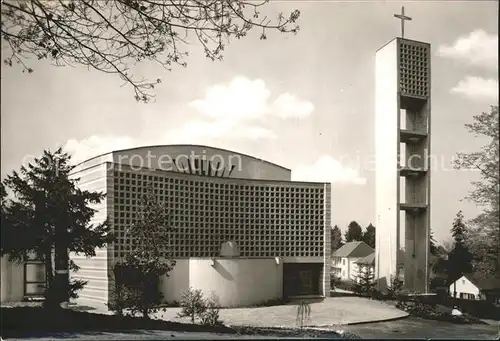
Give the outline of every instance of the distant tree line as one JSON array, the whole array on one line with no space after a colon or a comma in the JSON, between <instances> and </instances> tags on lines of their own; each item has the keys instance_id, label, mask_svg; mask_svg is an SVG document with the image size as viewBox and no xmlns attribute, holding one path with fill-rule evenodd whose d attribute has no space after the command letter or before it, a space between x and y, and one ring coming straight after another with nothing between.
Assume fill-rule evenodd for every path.
<instances>
[{"instance_id":1,"label":"distant tree line","mask_svg":"<svg viewBox=\"0 0 500 341\"><path fill-rule=\"evenodd\" d=\"M354 241L363 241L371 247L375 249L375 235L376 231L375 227L371 223L365 227L364 232L360 225L355 221L351 221L348 225L347 229L343 236L339 227L336 225L332 228L331 235L331 247L332 253L336 251L346 243Z\"/></svg>"}]
</instances>

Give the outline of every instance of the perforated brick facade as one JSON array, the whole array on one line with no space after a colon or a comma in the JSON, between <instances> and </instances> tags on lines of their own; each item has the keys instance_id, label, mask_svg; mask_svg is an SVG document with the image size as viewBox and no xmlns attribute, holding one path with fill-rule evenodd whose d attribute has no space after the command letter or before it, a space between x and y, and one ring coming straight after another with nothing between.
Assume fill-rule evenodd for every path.
<instances>
[{"instance_id":1,"label":"perforated brick facade","mask_svg":"<svg viewBox=\"0 0 500 341\"><path fill-rule=\"evenodd\" d=\"M399 58L400 80L400 90L402 95L420 98L425 98L429 97L430 84L430 46L419 42L415 42L407 40L401 40L399 46Z\"/></svg>"},{"instance_id":2,"label":"perforated brick facade","mask_svg":"<svg viewBox=\"0 0 500 341\"><path fill-rule=\"evenodd\" d=\"M114 206L113 226L118 239L114 244L114 254L116 258L123 257L130 248L130 240L126 239L125 229L136 221L141 198L151 183L160 201L165 204L172 217L172 224L175 229L171 237L174 258L195 257L211 257L218 256L221 243L231 240L237 242L242 257L324 257L325 209L329 211L329 204L325 206L325 184L317 183L299 183L206 177L151 170L132 170L122 165L112 170Z\"/></svg>"}]
</instances>

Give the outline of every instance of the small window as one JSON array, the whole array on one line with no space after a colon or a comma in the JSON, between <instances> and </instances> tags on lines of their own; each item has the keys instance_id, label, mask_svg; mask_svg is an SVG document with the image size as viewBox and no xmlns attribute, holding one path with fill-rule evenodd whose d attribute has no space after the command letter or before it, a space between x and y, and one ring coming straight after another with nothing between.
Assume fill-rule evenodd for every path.
<instances>
[{"instance_id":1,"label":"small window","mask_svg":"<svg viewBox=\"0 0 500 341\"><path fill-rule=\"evenodd\" d=\"M344 259L346 258L342 259L342 265L345 265L346 263L346 259Z\"/></svg>"},{"instance_id":2,"label":"small window","mask_svg":"<svg viewBox=\"0 0 500 341\"><path fill-rule=\"evenodd\" d=\"M465 285L465 279L462 279L462 284Z\"/></svg>"}]
</instances>

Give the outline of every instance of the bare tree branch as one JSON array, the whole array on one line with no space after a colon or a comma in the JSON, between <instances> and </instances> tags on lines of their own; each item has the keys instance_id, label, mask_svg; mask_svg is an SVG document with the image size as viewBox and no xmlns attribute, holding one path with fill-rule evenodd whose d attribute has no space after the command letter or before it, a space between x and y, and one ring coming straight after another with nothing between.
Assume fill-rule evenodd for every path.
<instances>
[{"instance_id":1,"label":"bare tree branch","mask_svg":"<svg viewBox=\"0 0 500 341\"><path fill-rule=\"evenodd\" d=\"M188 54L183 48L189 45L189 37L195 37L201 44L207 57L214 61L222 59L224 50L232 37L239 39L246 36L253 27L262 28L261 39L266 39L268 29L285 33L297 33L299 28L296 23L301 13L296 9L286 18L281 12L275 22L257 11L268 2L233 0L45 0L4 0L1 5L1 22L2 48L11 51L3 60L7 66L21 65L23 72L34 72L29 65L30 57L52 60L57 66L74 65L83 65L101 72L117 75L133 88L136 100L146 102L154 96L153 92L154 86L162 80L137 79L130 70L135 64L150 60L168 70L174 65L186 67Z\"/></svg>"}]
</instances>

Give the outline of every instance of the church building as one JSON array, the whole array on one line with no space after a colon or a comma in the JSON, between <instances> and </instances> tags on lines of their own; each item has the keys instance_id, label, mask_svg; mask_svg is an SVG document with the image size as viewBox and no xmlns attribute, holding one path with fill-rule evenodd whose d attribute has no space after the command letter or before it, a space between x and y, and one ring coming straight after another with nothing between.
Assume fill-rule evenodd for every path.
<instances>
[{"instance_id":1,"label":"church building","mask_svg":"<svg viewBox=\"0 0 500 341\"><path fill-rule=\"evenodd\" d=\"M81 269L70 276L89 282L79 294L80 303L92 306L106 304L113 289L111 279L113 265L130 251L130 242L125 235L125 230L135 222L142 197L148 187L152 185L158 198L169 210L174 230L171 237L173 254L176 264L169 276L161 279L160 284L165 300L171 303L180 301L184 290L191 288L201 289L207 297L213 293L218 296L221 306L232 307L255 305L266 301L305 295L329 296L330 286L331 185L327 183L299 182L291 181L291 170L257 158L228 150L196 145L162 145L121 150L94 157L77 165L72 176L80 179L79 186L84 190L106 192L106 199L96 207L95 223L101 222L108 217L117 241L98 251L96 257L70 256Z\"/></svg>"}]
</instances>

